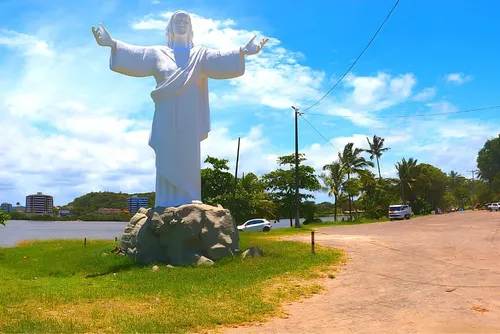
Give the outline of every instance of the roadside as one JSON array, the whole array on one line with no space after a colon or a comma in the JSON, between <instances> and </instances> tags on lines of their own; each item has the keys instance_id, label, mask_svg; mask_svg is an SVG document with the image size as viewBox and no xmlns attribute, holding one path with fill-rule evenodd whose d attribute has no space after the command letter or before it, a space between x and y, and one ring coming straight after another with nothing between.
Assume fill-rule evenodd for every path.
<instances>
[{"instance_id":1,"label":"roadside","mask_svg":"<svg viewBox=\"0 0 500 334\"><path fill-rule=\"evenodd\" d=\"M367 332L437 332L500 333L500 231L500 214L481 211L428 216L408 221L350 226L326 227L317 233L316 241L320 244L345 249L349 260L334 280L324 280L327 292L287 306L288 317L284 319L270 317L270 321L259 326L226 329L225 333L321 333L344 332L360 333ZM309 241L309 236L290 236L294 240Z\"/></svg>"}]
</instances>

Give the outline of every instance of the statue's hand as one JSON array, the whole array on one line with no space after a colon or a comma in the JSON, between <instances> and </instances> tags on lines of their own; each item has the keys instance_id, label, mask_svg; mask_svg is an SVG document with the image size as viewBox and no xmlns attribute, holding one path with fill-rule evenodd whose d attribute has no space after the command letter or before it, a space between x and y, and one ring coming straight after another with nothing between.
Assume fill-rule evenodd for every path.
<instances>
[{"instance_id":1,"label":"statue's hand","mask_svg":"<svg viewBox=\"0 0 500 334\"><path fill-rule=\"evenodd\" d=\"M247 55L251 55L258 54L262 49L266 43L267 43L268 39L263 39L258 45L254 43L254 39L256 38L256 34L246 45L242 50L243 54Z\"/></svg>"},{"instance_id":2,"label":"statue's hand","mask_svg":"<svg viewBox=\"0 0 500 334\"><path fill-rule=\"evenodd\" d=\"M97 43L102 46L105 46L114 47L116 43L112 38L108 31L106 29L101 23L98 28L92 27L92 31Z\"/></svg>"}]
</instances>

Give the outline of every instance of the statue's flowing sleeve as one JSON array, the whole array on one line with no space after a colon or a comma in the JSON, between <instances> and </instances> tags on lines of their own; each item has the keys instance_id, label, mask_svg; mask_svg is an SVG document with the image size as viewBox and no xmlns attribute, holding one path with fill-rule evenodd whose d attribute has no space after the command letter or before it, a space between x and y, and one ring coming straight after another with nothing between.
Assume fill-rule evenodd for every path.
<instances>
[{"instance_id":1,"label":"statue's flowing sleeve","mask_svg":"<svg viewBox=\"0 0 500 334\"><path fill-rule=\"evenodd\" d=\"M244 74L245 70L245 59L240 50L230 51L222 51L207 49L203 62L203 74L207 77L214 79L229 79L238 77Z\"/></svg>"},{"instance_id":2,"label":"statue's flowing sleeve","mask_svg":"<svg viewBox=\"0 0 500 334\"><path fill-rule=\"evenodd\" d=\"M120 41L116 41L116 48L111 49L110 64L110 69L116 72L130 76L137 77L144 77L153 75L156 69L157 61L157 53L155 47L146 47L131 45Z\"/></svg>"}]
</instances>

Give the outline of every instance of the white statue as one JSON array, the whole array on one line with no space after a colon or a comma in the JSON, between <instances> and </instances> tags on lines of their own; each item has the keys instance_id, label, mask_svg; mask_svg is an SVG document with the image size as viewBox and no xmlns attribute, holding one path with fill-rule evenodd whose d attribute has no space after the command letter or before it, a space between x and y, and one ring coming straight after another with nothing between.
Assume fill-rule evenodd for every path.
<instances>
[{"instance_id":1,"label":"white statue","mask_svg":"<svg viewBox=\"0 0 500 334\"><path fill-rule=\"evenodd\" d=\"M110 69L116 72L135 77L155 76L156 88L150 93L155 105L155 110L149 142L156 155L156 197L155 206L169 207L201 201L201 177L200 142L207 138L210 127L210 116L207 78L218 79L237 78L245 73L245 55L258 54L269 39L263 39L259 45L254 44L255 35L243 48L229 52L224 52L194 45L192 41L193 33L190 15L184 11L176 11L171 17L166 29L167 46L135 46L113 39L102 24L97 28L91 28L98 45L111 47Z\"/></svg>"}]
</instances>

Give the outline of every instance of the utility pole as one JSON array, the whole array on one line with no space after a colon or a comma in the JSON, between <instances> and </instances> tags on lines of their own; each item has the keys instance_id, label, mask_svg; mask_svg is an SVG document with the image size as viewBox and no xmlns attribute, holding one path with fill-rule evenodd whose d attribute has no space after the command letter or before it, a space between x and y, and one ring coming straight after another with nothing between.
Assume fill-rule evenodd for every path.
<instances>
[{"instance_id":1,"label":"utility pole","mask_svg":"<svg viewBox=\"0 0 500 334\"><path fill-rule=\"evenodd\" d=\"M237 187L237 183L238 167L239 161L240 143L240 137L238 138L237 155L236 164L234 180L234 185L232 203L232 208L234 211L235 196Z\"/></svg>"},{"instance_id":2,"label":"utility pole","mask_svg":"<svg viewBox=\"0 0 500 334\"><path fill-rule=\"evenodd\" d=\"M475 178L475 173L479 172L479 170L471 170L466 172L472 172L472 204L473 210L475 209L475 205L476 201L475 196L475 185L474 180L475 182L474 176Z\"/></svg>"},{"instance_id":3,"label":"utility pole","mask_svg":"<svg viewBox=\"0 0 500 334\"><path fill-rule=\"evenodd\" d=\"M299 109L293 106L292 107L293 111L294 109L295 123L295 186L296 204L295 227L295 228L299 228L300 226L300 210L299 187L299 163L298 140L298 123Z\"/></svg>"}]
</instances>

